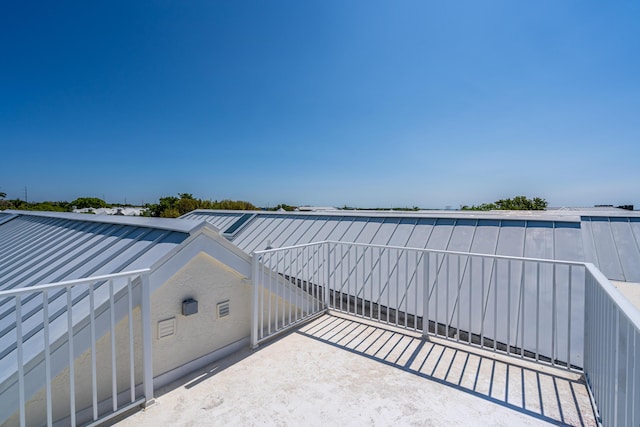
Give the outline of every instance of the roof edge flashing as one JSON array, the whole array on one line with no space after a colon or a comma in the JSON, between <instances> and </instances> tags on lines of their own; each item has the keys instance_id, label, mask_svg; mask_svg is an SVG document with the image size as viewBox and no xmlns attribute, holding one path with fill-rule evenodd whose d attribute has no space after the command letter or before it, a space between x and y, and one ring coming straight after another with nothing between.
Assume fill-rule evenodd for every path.
<instances>
[{"instance_id":1,"label":"roof edge flashing","mask_svg":"<svg viewBox=\"0 0 640 427\"><path fill-rule=\"evenodd\" d=\"M265 211L259 210L247 211L215 210L197 209L188 214L251 214L255 217L273 215L299 217L356 217L379 218L431 218L454 219L503 219L567 222L580 223L580 213L571 211L499 211L460 211L434 210L412 211L388 211L342 210L315 212L297 211Z\"/></svg>"},{"instance_id":2,"label":"roof edge flashing","mask_svg":"<svg viewBox=\"0 0 640 427\"><path fill-rule=\"evenodd\" d=\"M100 223L127 225L187 233L192 233L202 226L202 221L172 218L164 218L146 217L130 216L96 215L63 212L35 211L8 210L3 212L14 215L26 217L27 216L65 219L75 221L95 222Z\"/></svg>"}]
</instances>

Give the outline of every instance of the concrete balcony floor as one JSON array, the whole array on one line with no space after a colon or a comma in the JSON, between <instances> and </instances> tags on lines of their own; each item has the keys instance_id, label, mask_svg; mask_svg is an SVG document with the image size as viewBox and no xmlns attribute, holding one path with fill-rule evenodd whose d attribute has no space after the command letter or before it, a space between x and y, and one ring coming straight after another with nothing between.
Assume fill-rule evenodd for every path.
<instances>
[{"instance_id":1,"label":"concrete balcony floor","mask_svg":"<svg viewBox=\"0 0 640 427\"><path fill-rule=\"evenodd\" d=\"M356 318L334 314L327 314L253 351L248 350L237 353L156 392L157 403L120 421L117 425L134 427L168 425L196 426L227 425L325 426L330 425L358 425L377 426L400 425L431 426L474 425L500 426L569 425L597 426L586 386L578 375L438 339L424 340L417 334Z\"/></svg>"}]
</instances>

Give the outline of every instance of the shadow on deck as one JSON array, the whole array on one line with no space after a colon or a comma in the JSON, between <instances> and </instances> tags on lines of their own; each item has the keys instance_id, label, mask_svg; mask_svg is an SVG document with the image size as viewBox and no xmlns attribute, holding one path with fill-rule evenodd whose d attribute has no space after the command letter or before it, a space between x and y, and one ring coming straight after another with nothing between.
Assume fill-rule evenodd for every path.
<instances>
[{"instance_id":1,"label":"shadow on deck","mask_svg":"<svg viewBox=\"0 0 640 427\"><path fill-rule=\"evenodd\" d=\"M561 425L593 426L597 424L586 385L580 375L549 367L434 338L426 340L417 334L357 318L331 314L322 317L300 328L294 332L338 348L464 392L493 403L549 423Z\"/></svg>"}]
</instances>

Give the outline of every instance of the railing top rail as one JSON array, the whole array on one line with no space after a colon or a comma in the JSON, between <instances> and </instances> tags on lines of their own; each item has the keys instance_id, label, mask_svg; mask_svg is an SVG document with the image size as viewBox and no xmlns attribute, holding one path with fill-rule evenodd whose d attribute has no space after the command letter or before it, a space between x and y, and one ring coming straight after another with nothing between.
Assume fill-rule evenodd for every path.
<instances>
[{"instance_id":1,"label":"railing top rail","mask_svg":"<svg viewBox=\"0 0 640 427\"><path fill-rule=\"evenodd\" d=\"M276 252L278 251L308 247L325 244L326 243L337 243L330 241L317 241L319 242L314 242L303 244L287 246L268 249L254 251L253 253L259 255Z\"/></svg>"},{"instance_id":2,"label":"railing top rail","mask_svg":"<svg viewBox=\"0 0 640 427\"><path fill-rule=\"evenodd\" d=\"M5 297L9 297L48 290L64 288L83 284L113 279L123 277L138 275L150 272L150 269L145 269L134 270L105 275L95 276L86 278L76 279L58 282L14 289L10 290L0 291L0 298Z\"/></svg>"},{"instance_id":3,"label":"railing top rail","mask_svg":"<svg viewBox=\"0 0 640 427\"><path fill-rule=\"evenodd\" d=\"M295 249L305 247L326 244L336 244L385 249L404 250L410 250L423 252L458 255L479 257L497 259L537 262L543 263L580 266L585 267L586 262L548 259L535 258L490 254L442 250L421 248L396 246L373 244L326 240L310 243L270 249L253 252L259 255L285 250Z\"/></svg>"},{"instance_id":4,"label":"railing top rail","mask_svg":"<svg viewBox=\"0 0 640 427\"><path fill-rule=\"evenodd\" d=\"M611 283L597 267L590 263L586 263L586 267L592 276L597 280L599 285L619 308L620 310L635 327L636 329L640 331L640 310L633 304L617 289Z\"/></svg>"}]
</instances>

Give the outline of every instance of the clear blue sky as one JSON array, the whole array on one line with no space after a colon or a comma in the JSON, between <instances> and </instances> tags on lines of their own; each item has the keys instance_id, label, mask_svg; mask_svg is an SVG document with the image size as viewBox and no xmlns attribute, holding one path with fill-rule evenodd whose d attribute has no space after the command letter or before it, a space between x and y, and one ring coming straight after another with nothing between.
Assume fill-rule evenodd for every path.
<instances>
[{"instance_id":1,"label":"clear blue sky","mask_svg":"<svg viewBox=\"0 0 640 427\"><path fill-rule=\"evenodd\" d=\"M10 198L23 198L26 185L30 200L70 200L82 196L104 197L109 202L148 202L184 191L206 199L245 199L263 207L280 203L318 205L455 207L519 195L545 197L552 206L588 206L598 203L632 203L640 208L640 2L636 1L302 1L41 1L5 1L0 8L0 189Z\"/></svg>"}]
</instances>

